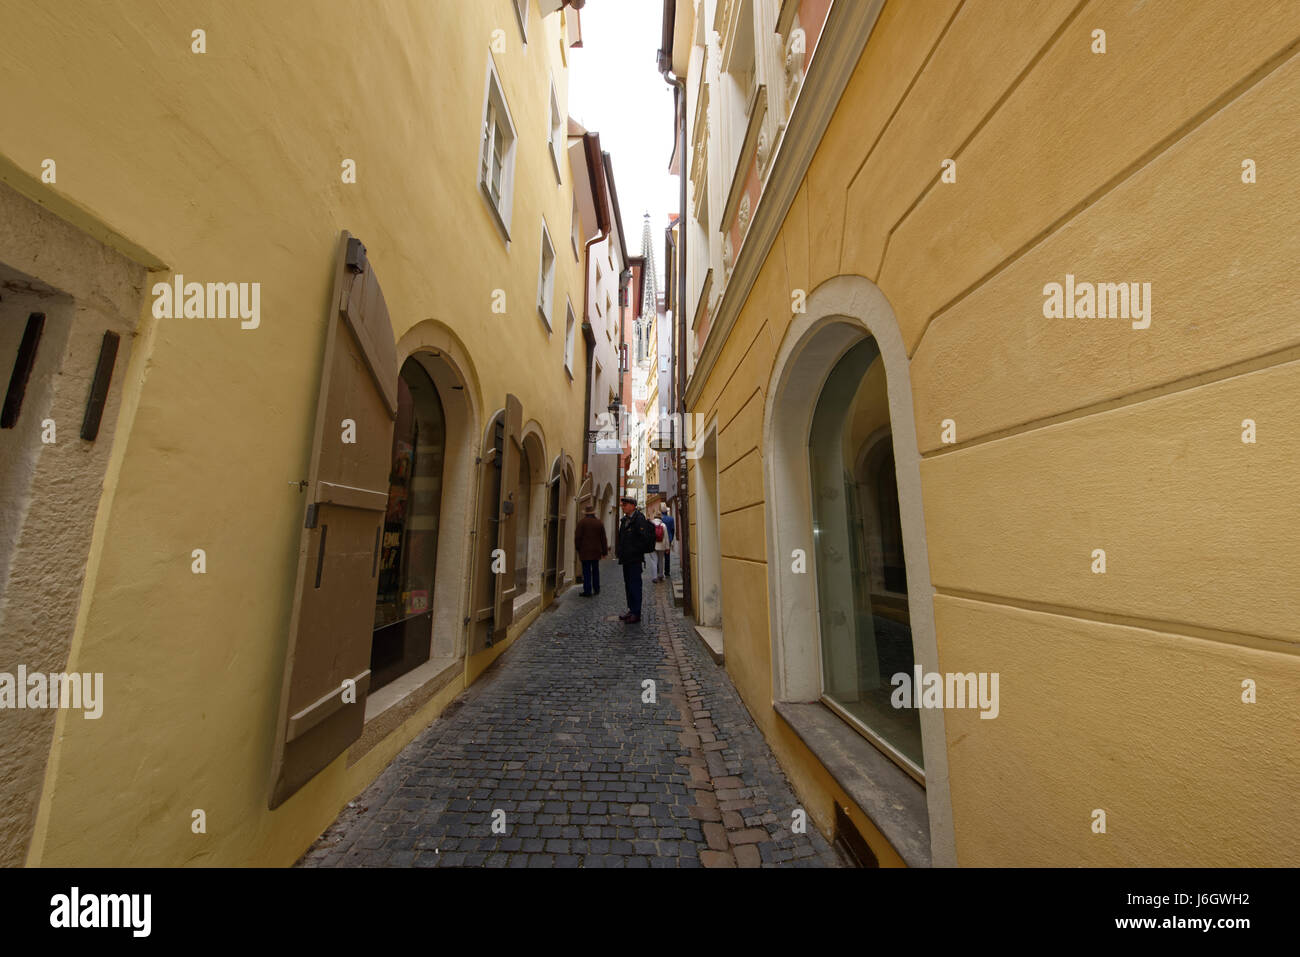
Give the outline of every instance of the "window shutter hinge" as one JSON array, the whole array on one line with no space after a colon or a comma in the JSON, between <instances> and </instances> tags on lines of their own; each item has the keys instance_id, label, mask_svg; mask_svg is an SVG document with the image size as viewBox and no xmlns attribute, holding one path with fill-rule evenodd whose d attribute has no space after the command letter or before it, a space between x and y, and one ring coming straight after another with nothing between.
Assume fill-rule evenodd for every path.
<instances>
[{"instance_id":1,"label":"window shutter hinge","mask_svg":"<svg viewBox=\"0 0 1300 957\"><path fill-rule=\"evenodd\" d=\"M359 239L349 237L345 263L347 269L354 273L364 272L367 266L366 249Z\"/></svg>"}]
</instances>

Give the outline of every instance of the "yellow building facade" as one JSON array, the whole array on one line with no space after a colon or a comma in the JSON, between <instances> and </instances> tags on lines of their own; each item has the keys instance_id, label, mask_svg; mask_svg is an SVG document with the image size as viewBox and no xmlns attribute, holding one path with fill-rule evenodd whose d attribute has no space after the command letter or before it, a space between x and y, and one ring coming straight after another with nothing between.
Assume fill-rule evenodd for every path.
<instances>
[{"instance_id":1,"label":"yellow building facade","mask_svg":"<svg viewBox=\"0 0 1300 957\"><path fill-rule=\"evenodd\" d=\"M1300 9L1290 3L1085 2L681 0L666 6L666 65L682 87L689 189L684 319L696 340L686 398L698 438L688 450L692 600L699 624L722 628L727 670L822 832L860 836L880 865L1291 865L1300 864L1300 833L1288 805L1300 782L1300 588L1299 437L1292 412L1300 392L1300 325L1292 274L1300 253L1296 104L1300 99ZM998 676L993 707L923 706L910 724L862 702L897 690L885 658L864 662L837 633L856 616L875 622L875 640L903 621L911 628L907 674ZM888 461L868 514L893 490L894 531L878 529L853 578L854 526L824 469L866 470Z\"/></svg>"},{"instance_id":2,"label":"yellow building facade","mask_svg":"<svg viewBox=\"0 0 1300 957\"><path fill-rule=\"evenodd\" d=\"M7 359L43 337L16 430L6 433L4 667L102 676L102 714L92 719L74 710L6 711L5 784L0 863L43 865L290 865L351 799L572 581L573 496L584 435L584 350L572 340L583 297L580 237L570 241L574 198L565 127L572 8L537 2L352 4L328 0L311 6L177 3L145 11L127 2L83 6L6 4L1 42L6 107L0 113L0 239ZM375 607L375 582L399 549L425 549L428 579L395 582L391 609ZM370 618L414 627L397 637L395 677L376 690ZM77 436L91 380L105 385L95 439ZM319 603L321 572L338 578L337 607ZM41 442L42 419L57 422L57 440ZM61 368L51 329L67 340ZM352 621L336 644L319 637Z\"/></svg>"}]
</instances>

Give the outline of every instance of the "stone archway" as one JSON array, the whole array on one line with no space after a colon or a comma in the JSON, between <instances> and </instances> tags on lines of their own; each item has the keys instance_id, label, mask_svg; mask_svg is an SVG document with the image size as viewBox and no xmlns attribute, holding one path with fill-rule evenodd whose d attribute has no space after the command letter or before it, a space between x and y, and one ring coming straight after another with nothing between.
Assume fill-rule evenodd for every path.
<instances>
[{"instance_id":1,"label":"stone archway","mask_svg":"<svg viewBox=\"0 0 1300 957\"><path fill-rule=\"evenodd\" d=\"M477 480L476 459L481 423L476 374L466 349L451 330L437 320L426 320L409 329L397 344L397 355L402 362L409 358L419 362L436 387L444 412L445 436L441 486L440 531L437 542L435 592L430 663L455 661L466 654L464 618L469 614L468 580L472 559L475 495Z\"/></svg>"}]
</instances>

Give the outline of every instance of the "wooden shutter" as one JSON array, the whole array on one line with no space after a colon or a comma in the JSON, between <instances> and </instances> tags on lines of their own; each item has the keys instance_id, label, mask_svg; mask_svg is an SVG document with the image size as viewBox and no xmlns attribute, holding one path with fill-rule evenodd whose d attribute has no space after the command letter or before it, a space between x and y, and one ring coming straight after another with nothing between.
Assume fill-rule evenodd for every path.
<instances>
[{"instance_id":1,"label":"wooden shutter","mask_svg":"<svg viewBox=\"0 0 1300 957\"><path fill-rule=\"evenodd\" d=\"M516 593L513 568L520 454L522 414L521 404L514 395L508 394L504 410L498 412L489 428L481 464L478 525L473 576L473 609L469 653L474 654L490 646L502 636L513 619L513 602ZM505 572L493 573L493 552L500 548L505 557Z\"/></svg>"},{"instance_id":2,"label":"wooden shutter","mask_svg":"<svg viewBox=\"0 0 1300 957\"><path fill-rule=\"evenodd\" d=\"M559 454L560 472L557 481L559 485L555 565L556 571L555 590L557 594L562 591L567 576L564 558L566 551L567 519L568 503L570 494L568 472L564 467L565 453L562 447Z\"/></svg>"},{"instance_id":3,"label":"wooden shutter","mask_svg":"<svg viewBox=\"0 0 1300 957\"><path fill-rule=\"evenodd\" d=\"M504 434L501 452L501 482L497 526L497 548L502 549L506 560L506 572L494 576L493 641L503 638L507 627L513 620L513 605L517 592L514 568L510 565L514 561L517 530L517 502L520 494L528 494L528 489L519 490L519 472L522 447L522 409L519 400L512 394L507 394L504 416Z\"/></svg>"},{"instance_id":4,"label":"wooden shutter","mask_svg":"<svg viewBox=\"0 0 1300 957\"><path fill-rule=\"evenodd\" d=\"M306 515L301 540L272 771L270 809L281 804L361 735L368 686L380 535L386 510L398 377L393 331L380 286L360 241L343 232L336 261L307 490ZM355 701L344 701L345 680L355 685Z\"/></svg>"}]
</instances>

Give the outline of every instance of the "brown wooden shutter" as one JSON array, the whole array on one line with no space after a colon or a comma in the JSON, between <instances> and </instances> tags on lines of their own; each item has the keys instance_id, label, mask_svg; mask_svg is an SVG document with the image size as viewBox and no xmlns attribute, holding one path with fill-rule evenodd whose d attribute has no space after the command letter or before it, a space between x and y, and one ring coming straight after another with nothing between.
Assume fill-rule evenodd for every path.
<instances>
[{"instance_id":1,"label":"brown wooden shutter","mask_svg":"<svg viewBox=\"0 0 1300 957\"><path fill-rule=\"evenodd\" d=\"M566 544L568 503L570 494L568 473L564 466L565 460L565 453L562 447L559 455L560 471L557 480L559 484L558 506L555 565L556 569L555 590L557 594L561 592L567 577L567 572L564 557L567 552Z\"/></svg>"},{"instance_id":2,"label":"brown wooden shutter","mask_svg":"<svg viewBox=\"0 0 1300 957\"><path fill-rule=\"evenodd\" d=\"M379 542L387 501L393 429L397 406L397 366L393 332L380 286L360 241L343 232L335 267L308 484L305 525L302 532L273 763L269 808L276 808L361 736L369 679ZM344 702L345 680L355 683L355 703ZM354 423L355 442L345 442L345 419Z\"/></svg>"},{"instance_id":3,"label":"brown wooden shutter","mask_svg":"<svg viewBox=\"0 0 1300 957\"><path fill-rule=\"evenodd\" d=\"M511 564L514 560L517 529L518 498L520 494L528 494L528 490L519 490L519 472L522 449L522 406L514 394L507 394L504 417L505 430L501 453L502 478L500 491L497 530L497 547L503 550L506 560L506 571L495 576L494 590L493 641L504 637L505 630L513 621L513 605L517 592L514 569Z\"/></svg>"},{"instance_id":4,"label":"brown wooden shutter","mask_svg":"<svg viewBox=\"0 0 1300 957\"><path fill-rule=\"evenodd\" d=\"M483 650L502 637L513 618L513 603L516 591L514 570L515 518L518 488L522 410L519 400L512 394L506 396L506 407L497 413L489 427L481 463L479 505L473 579L473 610L469 646L471 655ZM492 572L494 550L500 548L505 556L505 573Z\"/></svg>"}]
</instances>

